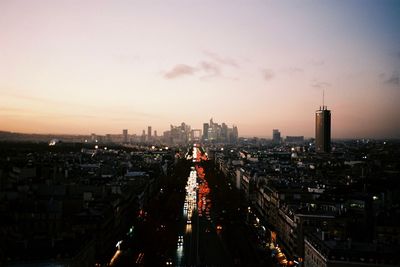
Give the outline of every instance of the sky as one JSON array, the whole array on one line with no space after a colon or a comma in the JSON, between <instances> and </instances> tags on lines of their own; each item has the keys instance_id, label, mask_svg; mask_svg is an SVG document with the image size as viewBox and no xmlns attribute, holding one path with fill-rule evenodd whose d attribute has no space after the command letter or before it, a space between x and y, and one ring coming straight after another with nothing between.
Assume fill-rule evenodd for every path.
<instances>
[{"instance_id":1,"label":"sky","mask_svg":"<svg viewBox=\"0 0 400 267\"><path fill-rule=\"evenodd\" d=\"M1 0L0 5L0 130L26 133L83 134L122 133L122 129L128 129L130 134L140 134L150 124L159 134L173 126L184 122L199 130L211 117L216 122L238 126L240 136L272 137L272 129L279 129L283 136L294 135L315 136L315 112L322 104L322 91L325 91L325 103L332 112L332 138L400 138L400 1L323 1L264 1L210 0L168 1L40 0Z\"/></svg>"}]
</instances>

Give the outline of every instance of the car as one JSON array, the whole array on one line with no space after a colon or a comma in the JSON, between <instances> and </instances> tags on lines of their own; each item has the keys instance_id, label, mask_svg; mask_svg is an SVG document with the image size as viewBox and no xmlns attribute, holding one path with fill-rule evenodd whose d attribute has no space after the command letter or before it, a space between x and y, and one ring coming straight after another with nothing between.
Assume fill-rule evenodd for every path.
<instances>
[{"instance_id":1,"label":"car","mask_svg":"<svg viewBox=\"0 0 400 267\"><path fill-rule=\"evenodd\" d=\"M187 221L187 224L191 224L191 220L189 218Z\"/></svg>"},{"instance_id":2,"label":"car","mask_svg":"<svg viewBox=\"0 0 400 267\"><path fill-rule=\"evenodd\" d=\"M183 236L180 235L178 238L178 242L177 243L178 247L184 246L183 245Z\"/></svg>"},{"instance_id":3,"label":"car","mask_svg":"<svg viewBox=\"0 0 400 267\"><path fill-rule=\"evenodd\" d=\"M170 266L174 263L172 263L172 259L169 258L167 259L165 264L169 266Z\"/></svg>"},{"instance_id":4,"label":"car","mask_svg":"<svg viewBox=\"0 0 400 267\"><path fill-rule=\"evenodd\" d=\"M221 225L217 225L216 229L217 227L217 230L222 230L222 226Z\"/></svg>"}]
</instances>

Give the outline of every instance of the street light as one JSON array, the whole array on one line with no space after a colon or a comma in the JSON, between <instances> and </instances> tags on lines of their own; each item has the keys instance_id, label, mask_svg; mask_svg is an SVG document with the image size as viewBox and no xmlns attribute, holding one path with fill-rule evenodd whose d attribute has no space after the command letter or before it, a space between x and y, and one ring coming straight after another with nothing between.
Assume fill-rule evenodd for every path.
<instances>
[{"instance_id":1,"label":"street light","mask_svg":"<svg viewBox=\"0 0 400 267\"><path fill-rule=\"evenodd\" d=\"M121 240L117 242L116 246L118 249L119 251L120 249L120 245L122 244L122 240Z\"/></svg>"}]
</instances>

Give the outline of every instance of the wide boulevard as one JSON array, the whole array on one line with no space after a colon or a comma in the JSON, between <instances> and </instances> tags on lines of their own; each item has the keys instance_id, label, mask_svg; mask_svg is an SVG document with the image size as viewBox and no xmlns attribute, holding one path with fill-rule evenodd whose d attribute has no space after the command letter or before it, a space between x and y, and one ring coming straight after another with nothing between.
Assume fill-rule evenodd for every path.
<instances>
[{"instance_id":1,"label":"wide boulevard","mask_svg":"<svg viewBox=\"0 0 400 267\"><path fill-rule=\"evenodd\" d=\"M249 222L248 206L246 201L242 199L238 190L222 175L215 170L213 162L209 160L207 154L201 146L195 144L189 147L185 155L175 167L174 174L160 182L160 192L140 214L134 228L117 247L114 257L110 260L109 265L114 266L271 266L270 254L257 237Z\"/></svg>"}]
</instances>

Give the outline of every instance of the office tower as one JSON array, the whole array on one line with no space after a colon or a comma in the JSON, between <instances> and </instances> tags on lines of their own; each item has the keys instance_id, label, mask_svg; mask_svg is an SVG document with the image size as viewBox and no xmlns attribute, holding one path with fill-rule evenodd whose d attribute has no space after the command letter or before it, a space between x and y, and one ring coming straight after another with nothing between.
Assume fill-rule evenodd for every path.
<instances>
[{"instance_id":1,"label":"office tower","mask_svg":"<svg viewBox=\"0 0 400 267\"><path fill-rule=\"evenodd\" d=\"M273 129L272 140L273 143L280 143L281 139L281 134L279 130L277 129Z\"/></svg>"},{"instance_id":2,"label":"office tower","mask_svg":"<svg viewBox=\"0 0 400 267\"><path fill-rule=\"evenodd\" d=\"M238 130L237 126L233 125L233 130L232 128L233 133L233 137L231 141L233 142L237 142L239 137L238 134Z\"/></svg>"},{"instance_id":3,"label":"office tower","mask_svg":"<svg viewBox=\"0 0 400 267\"><path fill-rule=\"evenodd\" d=\"M183 123L179 126L175 126L171 125L170 128L171 143L176 144L183 144L187 142L190 138L191 127L190 126L185 124L186 123Z\"/></svg>"},{"instance_id":4,"label":"office tower","mask_svg":"<svg viewBox=\"0 0 400 267\"><path fill-rule=\"evenodd\" d=\"M147 136L148 140L150 140L152 135L152 127L150 126L148 126L148 135Z\"/></svg>"},{"instance_id":5,"label":"office tower","mask_svg":"<svg viewBox=\"0 0 400 267\"><path fill-rule=\"evenodd\" d=\"M204 123L203 126L203 140L209 139L208 138L208 133L209 125L208 123Z\"/></svg>"},{"instance_id":6,"label":"office tower","mask_svg":"<svg viewBox=\"0 0 400 267\"><path fill-rule=\"evenodd\" d=\"M190 138L191 136L191 141L199 141L201 139L202 133L201 134L201 129L195 129L191 130Z\"/></svg>"},{"instance_id":7,"label":"office tower","mask_svg":"<svg viewBox=\"0 0 400 267\"><path fill-rule=\"evenodd\" d=\"M141 141L141 142L145 142L146 140L146 135L145 130L142 130Z\"/></svg>"},{"instance_id":8,"label":"office tower","mask_svg":"<svg viewBox=\"0 0 400 267\"><path fill-rule=\"evenodd\" d=\"M128 130L127 129L123 129L123 141L124 143L128 143Z\"/></svg>"},{"instance_id":9,"label":"office tower","mask_svg":"<svg viewBox=\"0 0 400 267\"><path fill-rule=\"evenodd\" d=\"M221 130L221 135L220 137L221 141L226 142L227 142L228 138L228 126L224 123L222 123Z\"/></svg>"},{"instance_id":10,"label":"office tower","mask_svg":"<svg viewBox=\"0 0 400 267\"><path fill-rule=\"evenodd\" d=\"M158 135L157 134L157 130L154 130L154 136L156 139Z\"/></svg>"},{"instance_id":11,"label":"office tower","mask_svg":"<svg viewBox=\"0 0 400 267\"><path fill-rule=\"evenodd\" d=\"M328 107L323 105L320 109L316 111L316 127L315 142L315 146L316 152L320 152L324 153L330 152L331 148L331 111L326 108Z\"/></svg>"},{"instance_id":12,"label":"office tower","mask_svg":"<svg viewBox=\"0 0 400 267\"><path fill-rule=\"evenodd\" d=\"M211 118L209 123L203 123L203 140L212 141L212 142L233 143L237 142L238 138L238 130L236 126L234 124L232 128L231 128L225 123L219 124L214 122L212 118Z\"/></svg>"}]
</instances>

